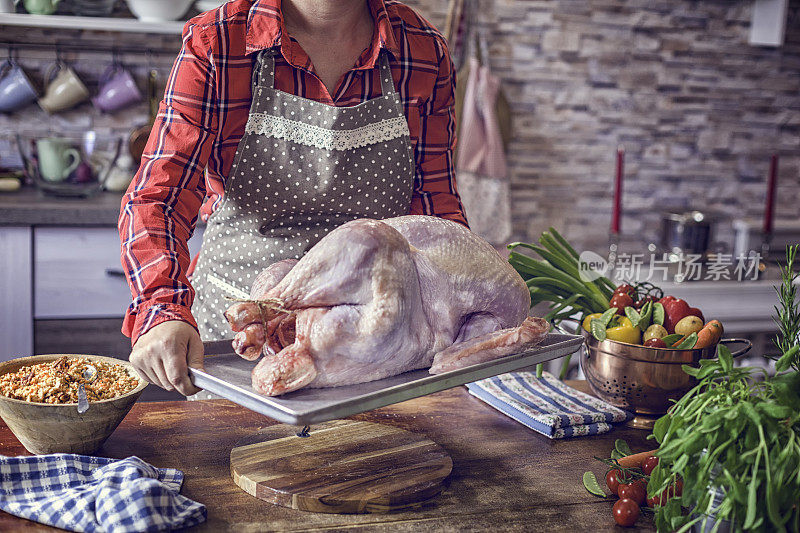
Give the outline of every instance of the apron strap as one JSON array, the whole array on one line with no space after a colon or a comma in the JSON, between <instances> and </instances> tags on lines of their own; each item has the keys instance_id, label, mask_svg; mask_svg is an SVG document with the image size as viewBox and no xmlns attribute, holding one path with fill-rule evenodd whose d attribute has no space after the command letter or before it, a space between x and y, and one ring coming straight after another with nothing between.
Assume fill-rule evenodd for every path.
<instances>
[{"instance_id":1,"label":"apron strap","mask_svg":"<svg viewBox=\"0 0 800 533\"><path fill-rule=\"evenodd\" d=\"M386 50L382 50L380 54L380 77L382 92L382 96L390 96L395 94L395 88L390 66L389 67L388 53Z\"/></svg>"},{"instance_id":2,"label":"apron strap","mask_svg":"<svg viewBox=\"0 0 800 533\"><path fill-rule=\"evenodd\" d=\"M270 88L274 88L274 77L275 63L274 56L275 50L268 48L258 52L256 62L253 71L252 83L253 87Z\"/></svg>"}]
</instances>

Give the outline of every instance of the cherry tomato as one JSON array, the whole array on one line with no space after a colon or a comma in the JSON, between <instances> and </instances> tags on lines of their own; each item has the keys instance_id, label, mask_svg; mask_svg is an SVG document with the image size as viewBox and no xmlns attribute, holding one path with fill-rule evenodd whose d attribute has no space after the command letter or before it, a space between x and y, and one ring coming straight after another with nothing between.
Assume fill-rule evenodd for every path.
<instances>
[{"instance_id":1,"label":"cherry tomato","mask_svg":"<svg viewBox=\"0 0 800 533\"><path fill-rule=\"evenodd\" d=\"M646 483L640 479L627 484L620 484L618 491L618 496L622 499L628 499L633 500L639 506L646 504L647 496Z\"/></svg>"},{"instance_id":2,"label":"cherry tomato","mask_svg":"<svg viewBox=\"0 0 800 533\"><path fill-rule=\"evenodd\" d=\"M656 455L651 455L646 458L642 463L641 467L644 473L649 476L655 468L659 463L659 459Z\"/></svg>"},{"instance_id":3,"label":"cherry tomato","mask_svg":"<svg viewBox=\"0 0 800 533\"><path fill-rule=\"evenodd\" d=\"M617 314L621 314L624 315L624 308L633 305L633 300L631 296L627 294L622 293L618 293L613 295L610 301L610 307L617 307Z\"/></svg>"},{"instance_id":4,"label":"cherry tomato","mask_svg":"<svg viewBox=\"0 0 800 533\"><path fill-rule=\"evenodd\" d=\"M614 518L617 524L624 527L629 527L634 525L640 514L640 508L634 500L624 498L617 501L613 506L612 510Z\"/></svg>"},{"instance_id":5,"label":"cherry tomato","mask_svg":"<svg viewBox=\"0 0 800 533\"><path fill-rule=\"evenodd\" d=\"M634 288L629 284L622 284L618 286L617 286L613 292L614 295L619 294L626 294L630 295L633 292Z\"/></svg>"},{"instance_id":6,"label":"cherry tomato","mask_svg":"<svg viewBox=\"0 0 800 533\"><path fill-rule=\"evenodd\" d=\"M644 342L644 347L649 347L666 348L667 346L665 342L660 338L651 338ZM645 473L649 475L649 472L645 472Z\"/></svg>"},{"instance_id":7,"label":"cherry tomato","mask_svg":"<svg viewBox=\"0 0 800 533\"><path fill-rule=\"evenodd\" d=\"M645 475L650 475L659 462L659 458L656 456L650 456L644 460L641 467Z\"/></svg>"},{"instance_id":8,"label":"cherry tomato","mask_svg":"<svg viewBox=\"0 0 800 533\"><path fill-rule=\"evenodd\" d=\"M608 487L614 495L618 495L618 491L620 484L620 477L622 476L622 472L618 469L610 469L606 475L606 482Z\"/></svg>"}]
</instances>

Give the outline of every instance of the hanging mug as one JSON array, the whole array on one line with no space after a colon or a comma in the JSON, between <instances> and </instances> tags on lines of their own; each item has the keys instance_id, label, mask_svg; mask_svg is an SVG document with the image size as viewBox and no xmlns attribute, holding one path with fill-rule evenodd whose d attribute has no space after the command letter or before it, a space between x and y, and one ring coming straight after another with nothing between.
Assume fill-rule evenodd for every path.
<instances>
[{"instance_id":1,"label":"hanging mug","mask_svg":"<svg viewBox=\"0 0 800 533\"><path fill-rule=\"evenodd\" d=\"M15 13L17 4L20 0L0 0L0 13Z\"/></svg>"},{"instance_id":2,"label":"hanging mug","mask_svg":"<svg viewBox=\"0 0 800 533\"><path fill-rule=\"evenodd\" d=\"M33 84L20 65L18 65L14 59L8 59L0 69L0 108L0 112L5 113L9 113L15 111L36 100L38 96L38 92Z\"/></svg>"},{"instance_id":3,"label":"hanging mug","mask_svg":"<svg viewBox=\"0 0 800 533\"><path fill-rule=\"evenodd\" d=\"M124 68L121 64L115 63L108 67L100 79L98 94L92 98L93 105L100 111L108 113L125 108L140 102L144 99L130 72Z\"/></svg>"},{"instance_id":4,"label":"hanging mug","mask_svg":"<svg viewBox=\"0 0 800 533\"><path fill-rule=\"evenodd\" d=\"M39 104L42 109L50 114L65 110L74 107L89 98L89 91L71 67L59 61L49 69L45 77L47 85L44 97L39 100Z\"/></svg>"}]
</instances>

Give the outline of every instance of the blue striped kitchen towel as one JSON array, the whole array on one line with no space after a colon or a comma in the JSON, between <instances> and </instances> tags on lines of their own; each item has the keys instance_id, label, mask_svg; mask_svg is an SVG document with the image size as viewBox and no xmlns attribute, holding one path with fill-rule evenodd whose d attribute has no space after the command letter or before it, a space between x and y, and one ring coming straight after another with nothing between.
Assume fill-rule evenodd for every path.
<instances>
[{"instance_id":1,"label":"blue striped kitchen towel","mask_svg":"<svg viewBox=\"0 0 800 533\"><path fill-rule=\"evenodd\" d=\"M134 456L120 460L70 454L48 455L12 457L0 456L0 509L13 515L71 531L84 532L108 532L121 533L170 530L201 524L206 518L205 506L179 494L184 474L177 469L158 469Z\"/></svg>"},{"instance_id":2,"label":"blue striped kitchen towel","mask_svg":"<svg viewBox=\"0 0 800 533\"><path fill-rule=\"evenodd\" d=\"M512 372L467 384L470 393L498 410L528 427L553 439L601 434L610 431L614 423L623 422L631 418L632 414L611 405L604 401L569 387L549 373L545 371L541 379L537 379L535 372Z\"/></svg>"}]
</instances>

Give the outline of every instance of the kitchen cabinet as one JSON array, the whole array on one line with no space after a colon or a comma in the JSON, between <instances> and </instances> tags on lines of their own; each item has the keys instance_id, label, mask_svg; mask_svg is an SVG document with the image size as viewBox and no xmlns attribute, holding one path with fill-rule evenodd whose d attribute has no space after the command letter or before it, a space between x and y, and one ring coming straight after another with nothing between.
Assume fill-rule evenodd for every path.
<instances>
[{"instance_id":1,"label":"kitchen cabinet","mask_svg":"<svg viewBox=\"0 0 800 533\"><path fill-rule=\"evenodd\" d=\"M33 313L32 282L32 229L28 227L15 227L0 227L0 361L7 360L19 355L26 355L33 352L33 326L32 317Z\"/></svg>"},{"instance_id":2,"label":"kitchen cabinet","mask_svg":"<svg viewBox=\"0 0 800 533\"><path fill-rule=\"evenodd\" d=\"M34 251L34 319L71 318L95 318L120 316L131 300L130 291L121 270L119 235L116 229L103 227L81 228L42 227L34 229L33 241Z\"/></svg>"},{"instance_id":3,"label":"kitchen cabinet","mask_svg":"<svg viewBox=\"0 0 800 533\"><path fill-rule=\"evenodd\" d=\"M34 319L71 318L96 318L120 316L130 303L131 297L128 285L121 269L119 235L116 228L97 227L85 228L42 227L34 229L33 241L34 251ZM199 229L189 243L191 253L196 254L201 246L203 229Z\"/></svg>"},{"instance_id":4,"label":"kitchen cabinet","mask_svg":"<svg viewBox=\"0 0 800 533\"><path fill-rule=\"evenodd\" d=\"M119 323L132 298L120 266L119 237L115 227L35 227L0 227L0 347L0 361L37 352L36 347L51 349L61 345L60 353L85 352L89 345L101 347L104 334L119 346ZM202 241L203 227L198 229L189 243L191 254L198 253ZM45 339L35 338L35 334L51 336Z\"/></svg>"}]
</instances>

